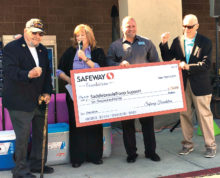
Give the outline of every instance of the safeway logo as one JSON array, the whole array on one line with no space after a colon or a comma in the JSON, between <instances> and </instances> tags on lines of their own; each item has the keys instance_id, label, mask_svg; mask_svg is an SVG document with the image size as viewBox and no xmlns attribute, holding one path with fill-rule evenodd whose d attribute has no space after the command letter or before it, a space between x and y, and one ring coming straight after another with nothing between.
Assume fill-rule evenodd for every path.
<instances>
[{"instance_id":1,"label":"safeway logo","mask_svg":"<svg viewBox=\"0 0 220 178\"><path fill-rule=\"evenodd\" d=\"M107 79L110 79L108 80L114 79L114 73L111 72L106 74Z\"/></svg>"}]
</instances>

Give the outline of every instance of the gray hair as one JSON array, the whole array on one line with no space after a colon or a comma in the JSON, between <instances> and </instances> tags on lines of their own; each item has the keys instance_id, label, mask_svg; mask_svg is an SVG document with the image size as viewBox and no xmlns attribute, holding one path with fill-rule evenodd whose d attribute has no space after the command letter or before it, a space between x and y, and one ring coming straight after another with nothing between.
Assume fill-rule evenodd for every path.
<instances>
[{"instance_id":1,"label":"gray hair","mask_svg":"<svg viewBox=\"0 0 220 178\"><path fill-rule=\"evenodd\" d=\"M183 21L187 19L194 20L192 21L196 24L198 24L198 17L197 19L196 15L192 14L188 14L184 16Z\"/></svg>"}]
</instances>

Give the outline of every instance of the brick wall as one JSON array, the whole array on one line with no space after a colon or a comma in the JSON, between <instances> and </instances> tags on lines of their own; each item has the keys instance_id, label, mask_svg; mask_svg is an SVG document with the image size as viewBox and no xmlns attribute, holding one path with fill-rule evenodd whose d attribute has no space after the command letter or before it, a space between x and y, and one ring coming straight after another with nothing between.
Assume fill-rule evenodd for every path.
<instances>
[{"instance_id":1,"label":"brick wall","mask_svg":"<svg viewBox=\"0 0 220 178\"><path fill-rule=\"evenodd\" d=\"M37 0L33 1L27 0L0 0L0 36L5 35L12 35L22 33L24 28L25 22L31 18L36 17L42 19L45 23L46 30L48 35L57 35L58 59L62 54L71 44L70 38L72 37L72 33L74 28L77 24L84 23L88 24L93 27L95 35L98 45L104 48L106 53L112 39L112 29L111 25L112 21L111 16L111 9L113 5L118 5L118 0ZM209 16L209 0L182 0L183 11L183 15L191 13L197 15L200 24L199 33L203 34L210 38L213 43L213 47L212 60L215 64L215 32L215 19ZM213 64L213 70L215 70Z\"/></svg>"},{"instance_id":2,"label":"brick wall","mask_svg":"<svg viewBox=\"0 0 220 178\"><path fill-rule=\"evenodd\" d=\"M108 47L111 42L112 28L111 9L113 5L118 6L118 0L37 0L33 1L27 0L0 0L0 36L5 35L12 35L22 33L25 25L25 22L31 18L39 18L43 20L45 24L46 31L48 35L57 35L58 59L62 54L71 44L70 38L71 38L75 26L81 23L89 24L94 30L95 36L98 43L96 44L102 47L107 51Z\"/></svg>"},{"instance_id":3,"label":"brick wall","mask_svg":"<svg viewBox=\"0 0 220 178\"><path fill-rule=\"evenodd\" d=\"M41 18L45 23L47 34L57 36L58 56L59 58L61 56L65 49L71 45L70 38L72 35L73 30L76 25L80 23L84 23L88 24L92 26L99 46L103 47L106 52L111 42L111 29L112 31L111 22L111 8L114 4L118 6L118 0L46 0L37 0L33 1L27 0L0 0L0 37L4 34L13 34L22 33L24 28L25 22L31 18L36 17ZM213 62L215 62L215 19L209 16L209 0L182 0L183 11L183 15L190 13L197 15L199 20L200 25L199 32L207 36L212 40L213 44Z\"/></svg>"},{"instance_id":4,"label":"brick wall","mask_svg":"<svg viewBox=\"0 0 220 178\"><path fill-rule=\"evenodd\" d=\"M111 8L113 4L118 5L118 0L47 0L37 0L33 1L27 0L0 0L0 37L4 34L13 34L22 33L24 28L25 22L31 18L36 17L41 18L45 22L46 30L49 35L57 35L58 57L60 57L66 48L71 45L70 38L72 36L72 32L75 26L80 23L85 23L90 25L93 27L94 31L98 44L102 47L107 51L108 47L111 42ZM199 20L200 25L199 32L209 37L213 42L213 61L215 61L215 19L209 16L209 0L182 0L183 11L183 15L190 13L197 15Z\"/></svg>"},{"instance_id":5,"label":"brick wall","mask_svg":"<svg viewBox=\"0 0 220 178\"><path fill-rule=\"evenodd\" d=\"M97 45L103 48L106 53L109 46L112 41L112 28L111 9L113 5L118 6L118 0L33 0L0 0L0 36L5 35L12 35L22 33L26 22L27 21L32 18L38 18L42 19L45 25L45 29L48 35L56 35L57 39L57 48L58 60L66 49L72 44L70 40L72 36L75 26L82 23L90 25L93 29L97 41ZM62 92L64 91L64 83L59 79L59 91Z\"/></svg>"}]
</instances>

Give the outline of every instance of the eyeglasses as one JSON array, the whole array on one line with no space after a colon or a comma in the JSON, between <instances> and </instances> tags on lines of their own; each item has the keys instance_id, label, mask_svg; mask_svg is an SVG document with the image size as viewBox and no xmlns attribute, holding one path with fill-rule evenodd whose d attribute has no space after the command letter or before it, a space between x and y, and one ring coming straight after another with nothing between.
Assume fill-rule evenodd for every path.
<instances>
[{"instance_id":1,"label":"eyeglasses","mask_svg":"<svg viewBox=\"0 0 220 178\"><path fill-rule=\"evenodd\" d=\"M38 34L40 36L44 36L44 33L42 32L32 32L32 35L37 35Z\"/></svg>"},{"instance_id":2,"label":"eyeglasses","mask_svg":"<svg viewBox=\"0 0 220 178\"><path fill-rule=\"evenodd\" d=\"M191 26L189 25L183 25L183 28L193 29L195 25L198 25L196 24L192 25Z\"/></svg>"}]
</instances>

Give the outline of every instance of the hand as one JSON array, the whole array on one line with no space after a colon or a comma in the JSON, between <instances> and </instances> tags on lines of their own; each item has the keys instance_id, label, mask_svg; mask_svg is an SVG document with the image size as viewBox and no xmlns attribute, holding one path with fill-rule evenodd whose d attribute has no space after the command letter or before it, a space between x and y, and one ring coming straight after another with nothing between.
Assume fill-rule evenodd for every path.
<instances>
[{"instance_id":1,"label":"hand","mask_svg":"<svg viewBox=\"0 0 220 178\"><path fill-rule=\"evenodd\" d=\"M161 35L161 40L162 44L163 44L167 43L170 37L170 32L166 32Z\"/></svg>"},{"instance_id":2,"label":"hand","mask_svg":"<svg viewBox=\"0 0 220 178\"><path fill-rule=\"evenodd\" d=\"M34 67L34 68L30 70L28 74L28 78L32 79L30 78L36 78L41 76L42 72L42 68L40 67Z\"/></svg>"},{"instance_id":3,"label":"hand","mask_svg":"<svg viewBox=\"0 0 220 178\"><path fill-rule=\"evenodd\" d=\"M186 64L183 60L179 65L179 67L183 70L189 70L189 64Z\"/></svg>"},{"instance_id":4,"label":"hand","mask_svg":"<svg viewBox=\"0 0 220 178\"><path fill-rule=\"evenodd\" d=\"M125 60L121 62L120 65L121 66L126 67L130 65L131 64L127 61Z\"/></svg>"},{"instance_id":5,"label":"hand","mask_svg":"<svg viewBox=\"0 0 220 178\"><path fill-rule=\"evenodd\" d=\"M186 64L183 60L182 62L180 62L179 66L182 70L183 69L185 64Z\"/></svg>"},{"instance_id":6,"label":"hand","mask_svg":"<svg viewBox=\"0 0 220 178\"><path fill-rule=\"evenodd\" d=\"M49 94L45 93L44 95L43 93L43 99L47 105L50 101L51 97Z\"/></svg>"},{"instance_id":7,"label":"hand","mask_svg":"<svg viewBox=\"0 0 220 178\"><path fill-rule=\"evenodd\" d=\"M78 50L78 57L84 61L87 59L87 58L83 50Z\"/></svg>"}]
</instances>

